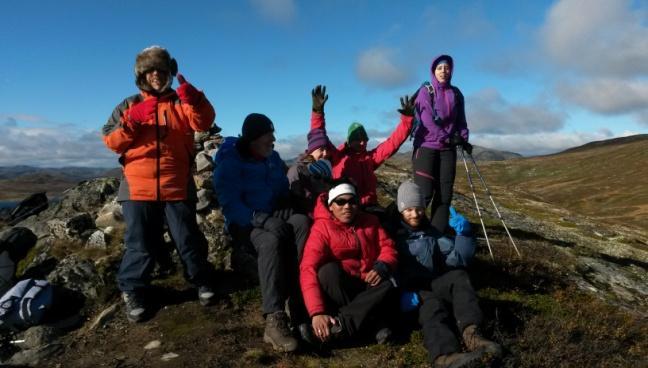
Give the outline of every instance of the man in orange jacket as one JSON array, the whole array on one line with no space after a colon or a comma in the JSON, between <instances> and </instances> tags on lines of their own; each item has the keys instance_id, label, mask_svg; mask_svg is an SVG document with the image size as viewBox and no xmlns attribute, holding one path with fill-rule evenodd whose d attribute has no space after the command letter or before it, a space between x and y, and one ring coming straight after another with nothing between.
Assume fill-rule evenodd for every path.
<instances>
[{"instance_id":1,"label":"man in orange jacket","mask_svg":"<svg viewBox=\"0 0 648 368\"><path fill-rule=\"evenodd\" d=\"M120 156L119 161L123 167L123 175L118 195L127 227L124 240L126 248L117 276L118 282L126 308L127 317L132 322L139 322L148 316L143 294L150 281L150 276L154 263L152 255L161 238L165 218L190 282L198 287L198 294L201 304L208 305L213 299L214 293L209 285L213 268L207 260L207 243L196 222L195 209L195 190L190 172L193 155L193 131L208 131L216 116L213 107L204 95L177 73L177 64L166 49L158 46L151 46L141 51L136 58L135 68L136 84L141 92L127 98L118 105L103 128L103 139L106 145ZM175 91L171 88L172 78L177 75L180 85Z\"/></svg>"}]
</instances>

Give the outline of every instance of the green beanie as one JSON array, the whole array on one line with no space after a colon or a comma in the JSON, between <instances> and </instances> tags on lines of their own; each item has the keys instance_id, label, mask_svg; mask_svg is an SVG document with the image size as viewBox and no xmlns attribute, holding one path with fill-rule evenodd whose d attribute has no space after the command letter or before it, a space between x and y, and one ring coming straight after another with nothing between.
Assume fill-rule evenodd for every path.
<instances>
[{"instance_id":1,"label":"green beanie","mask_svg":"<svg viewBox=\"0 0 648 368\"><path fill-rule=\"evenodd\" d=\"M368 136L362 124L358 122L354 122L349 126L348 131L347 138L347 142L358 141L368 141Z\"/></svg>"}]
</instances>

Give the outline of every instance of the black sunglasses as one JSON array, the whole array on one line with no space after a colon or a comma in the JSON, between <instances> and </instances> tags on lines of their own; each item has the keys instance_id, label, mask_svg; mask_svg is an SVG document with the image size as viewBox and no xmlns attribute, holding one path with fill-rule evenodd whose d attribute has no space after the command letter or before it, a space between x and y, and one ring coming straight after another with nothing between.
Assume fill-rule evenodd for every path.
<instances>
[{"instance_id":1,"label":"black sunglasses","mask_svg":"<svg viewBox=\"0 0 648 368\"><path fill-rule=\"evenodd\" d=\"M332 202L341 207L347 205L345 204L349 204L353 206L358 204L358 200L356 197L352 197L348 199L341 198L337 198L333 200L334 201Z\"/></svg>"}]
</instances>

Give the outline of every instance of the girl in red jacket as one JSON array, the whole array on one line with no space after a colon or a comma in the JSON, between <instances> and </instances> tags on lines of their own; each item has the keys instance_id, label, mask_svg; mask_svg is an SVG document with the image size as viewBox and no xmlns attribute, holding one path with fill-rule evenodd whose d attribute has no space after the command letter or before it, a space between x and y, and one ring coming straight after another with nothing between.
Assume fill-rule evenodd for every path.
<instances>
[{"instance_id":1,"label":"girl in red jacket","mask_svg":"<svg viewBox=\"0 0 648 368\"><path fill-rule=\"evenodd\" d=\"M391 275L397 265L397 254L393 242L379 225L378 217L359 211L359 199L355 186L346 180L339 180L330 191L319 196L314 213L315 220L305 247L300 269L300 281L305 303L312 322L312 331L305 325L300 326L301 334L307 338L311 332L322 342L328 341L331 337L341 338L354 336L359 332L374 327L377 342L384 343L390 336L392 331L387 328L376 328L384 326L381 317L386 311L389 297L394 287Z\"/></svg>"},{"instance_id":2,"label":"girl in red jacket","mask_svg":"<svg viewBox=\"0 0 648 368\"><path fill-rule=\"evenodd\" d=\"M414 117L414 106L413 102L416 98L416 94L410 98L406 96L401 98L401 108L397 110L401 115L400 122L392 134L375 148L367 151L368 136L362 124L355 122L349 126L346 142L336 147L327 139L325 158L330 159L333 169L333 178L348 177L357 187L357 195L361 206L366 209L377 206L378 204L376 191L377 187L377 179L374 172L379 166L396 152L410 134ZM324 106L328 98L325 87L318 85L312 91L312 99L311 132L316 131L326 132L324 114Z\"/></svg>"}]
</instances>

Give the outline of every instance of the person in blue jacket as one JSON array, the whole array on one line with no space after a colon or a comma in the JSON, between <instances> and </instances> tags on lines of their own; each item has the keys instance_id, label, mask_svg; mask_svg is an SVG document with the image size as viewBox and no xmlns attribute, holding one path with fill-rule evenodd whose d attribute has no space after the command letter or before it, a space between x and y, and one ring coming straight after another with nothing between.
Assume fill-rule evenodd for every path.
<instances>
[{"instance_id":1,"label":"person in blue jacket","mask_svg":"<svg viewBox=\"0 0 648 368\"><path fill-rule=\"evenodd\" d=\"M425 200L420 188L414 182L408 181L401 184L398 190L396 203L400 216L400 220L393 233L399 255L399 280L404 290L401 302L401 310L415 309L419 303L418 318L423 330L424 344L434 367L466 367L479 361L486 355L496 356L501 354L501 346L482 337L478 328L482 320L482 315L475 291L472 286L465 268L472 261L475 251L475 242L471 235L470 225L467 220L451 207L450 226L457 232L454 239L443 235L431 225L425 214ZM462 354L460 342L455 334L454 330L458 330L468 351Z\"/></svg>"},{"instance_id":2,"label":"person in blue jacket","mask_svg":"<svg viewBox=\"0 0 648 368\"><path fill-rule=\"evenodd\" d=\"M259 280L262 294L262 307L266 321L264 341L273 345L276 350L290 352L297 349L297 340L293 337L289 327L290 321L285 310L285 303L290 296L292 323L297 326L301 321L294 320L305 314L299 293L297 255L298 249L302 249L308 235L309 221L307 216L294 213L290 205L288 180L286 176L287 167L274 148L274 125L268 117L262 114L252 113L244 119L241 137L228 137L215 156L214 187L225 218L227 229L237 246L244 247L251 243L257 254Z\"/></svg>"}]
</instances>

